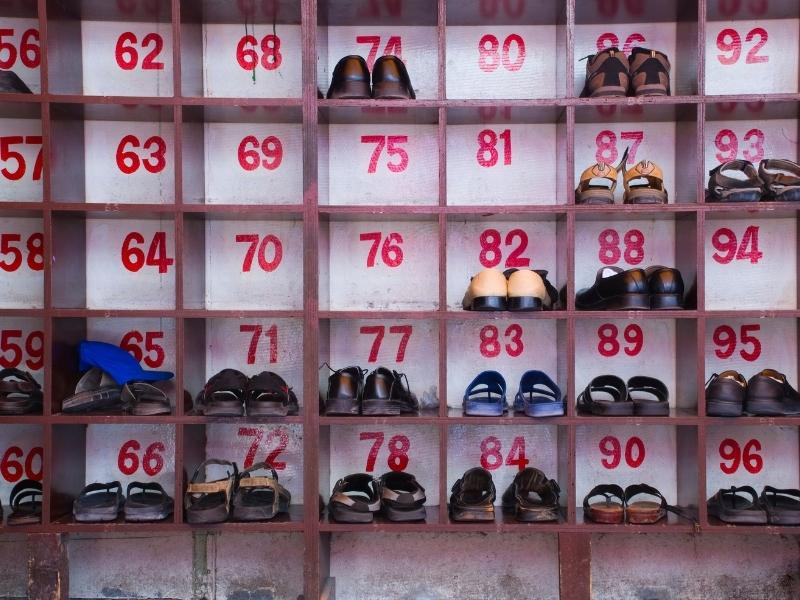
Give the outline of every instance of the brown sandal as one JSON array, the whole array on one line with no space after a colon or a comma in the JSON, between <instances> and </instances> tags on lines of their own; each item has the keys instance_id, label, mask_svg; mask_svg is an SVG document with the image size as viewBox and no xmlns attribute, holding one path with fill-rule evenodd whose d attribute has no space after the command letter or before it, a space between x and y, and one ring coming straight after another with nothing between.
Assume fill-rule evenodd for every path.
<instances>
[{"instance_id":1,"label":"brown sandal","mask_svg":"<svg viewBox=\"0 0 800 600\"><path fill-rule=\"evenodd\" d=\"M662 170L654 162L643 160L625 172L623 177L625 189L623 203L628 204L666 204L668 200L667 191L664 186Z\"/></svg>"},{"instance_id":2,"label":"brown sandal","mask_svg":"<svg viewBox=\"0 0 800 600\"><path fill-rule=\"evenodd\" d=\"M583 500L584 517L597 523L610 524L620 524L624 522L625 514L625 493L619 485L611 484L596 485ZM597 503L590 504L589 500L596 496L603 496L605 501ZM617 498L619 502L612 501Z\"/></svg>"}]
</instances>

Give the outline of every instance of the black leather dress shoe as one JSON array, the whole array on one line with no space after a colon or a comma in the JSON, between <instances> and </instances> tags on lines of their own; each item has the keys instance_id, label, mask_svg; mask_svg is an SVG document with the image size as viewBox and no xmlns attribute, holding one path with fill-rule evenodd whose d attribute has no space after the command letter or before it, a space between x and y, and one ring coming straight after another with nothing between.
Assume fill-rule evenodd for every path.
<instances>
[{"instance_id":1,"label":"black leather dress shoe","mask_svg":"<svg viewBox=\"0 0 800 600\"><path fill-rule=\"evenodd\" d=\"M752 377L748 382L745 406L746 413L761 416L783 416L800 414L800 394L788 382L785 375L772 369L764 369Z\"/></svg>"},{"instance_id":2,"label":"black leather dress shoe","mask_svg":"<svg viewBox=\"0 0 800 600\"><path fill-rule=\"evenodd\" d=\"M374 65L372 75L372 97L376 99L415 99L415 94L405 65L400 58L392 55L386 55L377 59Z\"/></svg>"},{"instance_id":3,"label":"black leather dress shoe","mask_svg":"<svg viewBox=\"0 0 800 600\"><path fill-rule=\"evenodd\" d=\"M709 380L705 388L706 406L706 411L709 416L718 416L725 417L742 415L747 388L747 382L741 374L732 370L726 370L719 374L714 373Z\"/></svg>"},{"instance_id":4,"label":"black leather dress shoe","mask_svg":"<svg viewBox=\"0 0 800 600\"><path fill-rule=\"evenodd\" d=\"M598 270L595 283L592 287L583 289L576 293L576 308L583 310L645 310L650 308L650 297L646 274L644 270L636 268L625 271L617 267L605 267Z\"/></svg>"},{"instance_id":5,"label":"black leather dress shoe","mask_svg":"<svg viewBox=\"0 0 800 600\"><path fill-rule=\"evenodd\" d=\"M677 269L660 266L651 266L646 269L648 287L651 299L650 306L653 309L678 309L683 308L684 282L680 273Z\"/></svg>"},{"instance_id":6,"label":"black leather dress shoe","mask_svg":"<svg viewBox=\"0 0 800 600\"><path fill-rule=\"evenodd\" d=\"M418 405L417 398L411 393L405 375L388 369L384 367L379 367L368 375L365 382L362 403L362 415L398 415L402 413L413 413L418 411Z\"/></svg>"},{"instance_id":7,"label":"black leather dress shoe","mask_svg":"<svg viewBox=\"0 0 800 600\"><path fill-rule=\"evenodd\" d=\"M31 94L33 93L21 79L12 71L8 71L0 70L0 93L20 93Z\"/></svg>"},{"instance_id":8,"label":"black leather dress shoe","mask_svg":"<svg viewBox=\"0 0 800 600\"><path fill-rule=\"evenodd\" d=\"M341 59L334 68L331 85L327 94L327 99L369 99L371 95L370 88L370 74L366 62L362 56L350 55Z\"/></svg>"},{"instance_id":9,"label":"black leather dress shoe","mask_svg":"<svg viewBox=\"0 0 800 600\"><path fill-rule=\"evenodd\" d=\"M364 371L357 366L353 366L336 370L329 376L325 408L326 415L356 415L360 413L360 400L362 396L364 381Z\"/></svg>"}]
</instances>

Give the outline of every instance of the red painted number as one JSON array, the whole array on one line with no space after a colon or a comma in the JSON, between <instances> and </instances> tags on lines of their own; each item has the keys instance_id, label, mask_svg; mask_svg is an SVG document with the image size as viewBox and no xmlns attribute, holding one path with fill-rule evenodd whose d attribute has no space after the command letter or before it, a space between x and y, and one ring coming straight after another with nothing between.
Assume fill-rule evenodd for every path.
<instances>
[{"instance_id":1,"label":"red painted number","mask_svg":"<svg viewBox=\"0 0 800 600\"><path fill-rule=\"evenodd\" d=\"M243 324L239 326L240 333L252 333L247 355L247 364L255 364L258 345L262 336L269 338L269 363L276 363L278 359L278 346L277 325L272 325L265 329L262 325L248 324Z\"/></svg>"},{"instance_id":2,"label":"red painted number","mask_svg":"<svg viewBox=\"0 0 800 600\"><path fill-rule=\"evenodd\" d=\"M503 239L499 231L495 229L487 229L482 232L479 239L481 247L479 258L481 265L487 268L496 267L502 260L501 240ZM512 229L505 235L504 245L509 247L516 243L516 247L509 254L505 262L505 268L522 268L530 266L530 258L521 256L527 249L529 239L527 233L521 229Z\"/></svg>"},{"instance_id":3,"label":"red painted number","mask_svg":"<svg viewBox=\"0 0 800 600\"><path fill-rule=\"evenodd\" d=\"M605 457L601 459L601 465L607 469L616 469L620 464L623 458L622 449L622 445L619 439L613 436L605 436L599 443L599 449L601 453ZM646 455L644 442L638 437L635 436L628 439L625 444L624 453L625 464L629 467L635 469L642 465Z\"/></svg>"},{"instance_id":4,"label":"red painted number","mask_svg":"<svg viewBox=\"0 0 800 600\"><path fill-rule=\"evenodd\" d=\"M235 238L236 243L245 243L249 244L243 261L242 272L250 272L253 264L253 260L257 252L257 258L259 266L264 272L272 272L276 270L282 261L283 251L282 244L279 238L272 234L267 234L262 238L257 234L237 234ZM272 258L270 261L268 251L272 247Z\"/></svg>"},{"instance_id":5,"label":"red painted number","mask_svg":"<svg viewBox=\"0 0 800 600\"><path fill-rule=\"evenodd\" d=\"M617 146L617 136L612 130L602 130L596 137L596 163L604 162L610 164L616 163L619 157L619 152ZM628 162L632 164L636 162L636 154L638 149L644 138L644 131L621 131L620 138L629 142L628 149Z\"/></svg>"},{"instance_id":6,"label":"red painted number","mask_svg":"<svg viewBox=\"0 0 800 600\"><path fill-rule=\"evenodd\" d=\"M601 263L605 265L616 265L622 257L626 263L632 265L638 265L644 260L644 250L645 238L643 232L637 229L632 229L626 232L623 237L625 247L624 254L620 249L620 234L614 229L605 229L598 235L599 248L598 257Z\"/></svg>"},{"instance_id":7,"label":"red painted number","mask_svg":"<svg viewBox=\"0 0 800 600\"><path fill-rule=\"evenodd\" d=\"M43 246L43 233L34 233L29 236L25 242L26 256L24 256L23 250L18 246L22 241L22 235L15 233L2 233L0 236L0 256L4 257L0 262L0 269L6 272L15 272L25 263L31 271L42 271L44 267Z\"/></svg>"},{"instance_id":8,"label":"red painted number","mask_svg":"<svg viewBox=\"0 0 800 600\"><path fill-rule=\"evenodd\" d=\"M364 35L356 37L356 44L365 44L370 46L367 57L367 64L370 71L372 70L381 44L381 36ZM402 41L401 36L390 36L387 41L382 53L382 55L393 55L402 59Z\"/></svg>"},{"instance_id":9,"label":"red painted number","mask_svg":"<svg viewBox=\"0 0 800 600\"><path fill-rule=\"evenodd\" d=\"M261 142L254 136L246 136L240 143L238 147L238 160L241 167L247 171L254 171L262 167L268 170L276 170L281 164L283 157L283 147L280 139L275 136L268 136Z\"/></svg>"},{"instance_id":10,"label":"red painted number","mask_svg":"<svg viewBox=\"0 0 800 600\"><path fill-rule=\"evenodd\" d=\"M391 172L396 173L405 171L408 166L409 160L409 156L406 150L397 144L408 143L408 136L400 135L391 135L387 136L373 135L361 135L361 144L377 144L371 155L367 173L376 173L379 158L385 148L390 158L396 158L397 162L387 162L387 167Z\"/></svg>"},{"instance_id":11,"label":"red painted number","mask_svg":"<svg viewBox=\"0 0 800 600\"><path fill-rule=\"evenodd\" d=\"M143 333L137 330L133 330L126 333L123 337L120 343L120 347L130 353L138 361L153 369L161 367L165 359L165 352L163 347L156 341L163 339L165 335L163 331L150 331Z\"/></svg>"},{"instance_id":12,"label":"red painted number","mask_svg":"<svg viewBox=\"0 0 800 600\"><path fill-rule=\"evenodd\" d=\"M145 266L158 267L158 272L162 274L168 272L168 268L174 264L174 259L168 256L166 237L166 232L159 231L154 233L146 255L143 249L138 246L143 245L147 242L140 232L131 232L125 237L121 249L121 255L122 263L128 271L138 272Z\"/></svg>"},{"instance_id":13,"label":"red painted number","mask_svg":"<svg viewBox=\"0 0 800 600\"><path fill-rule=\"evenodd\" d=\"M147 446L140 460L138 452L141 450L141 444L136 440L132 439L123 444L118 454L118 470L126 476L130 476L136 473L141 465L145 474L151 477L158 475L163 469L164 465L164 459L162 454L165 450L165 445L161 442L155 442Z\"/></svg>"},{"instance_id":14,"label":"red painted number","mask_svg":"<svg viewBox=\"0 0 800 600\"><path fill-rule=\"evenodd\" d=\"M277 471L286 470L286 463L278 460L279 455L285 451L288 446L289 438L288 433L282 428L271 429L264 440L264 430L261 428L255 428L241 427L238 431L238 436L243 437L251 437L253 440L247 452L243 465L244 469L250 468L255 462L256 456L261 446L262 440L268 452L264 462ZM274 443L274 448L270 449Z\"/></svg>"},{"instance_id":15,"label":"red painted number","mask_svg":"<svg viewBox=\"0 0 800 600\"><path fill-rule=\"evenodd\" d=\"M265 70L270 71L276 70L281 66L282 60L282 55L280 51L281 45L281 39L276 35L270 34L261 39L260 46L262 54L260 58L255 48L259 45L258 39L251 35L246 35L241 38L237 45L236 56L239 66L243 69L249 71L254 71L259 63Z\"/></svg>"},{"instance_id":16,"label":"red painted number","mask_svg":"<svg viewBox=\"0 0 800 600\"><path fill-rule=\"evenodd\" d=\"M376 325L374 326L361 326L359 332L364 335L374 335L375 337L371 346L368 359L369 364L377 362L382 342L385 336L386 331L386 327L382 325ZM408 343L413 332L413 325L394 325L389 327L389 333L401 336L396 353L395 360L398 363L403 362Z\"/></svg>"},{"instance_id":17,"label":"red painted number","mask_svg":"<svg viewBox=\"0 0 800 600\"><path fill-rule=\"evenodd\" d=\"M20 39L19 51L11 41L3 41L3 37L13 37L15 33L14 28L2 28L0 31L0 69L8 70L14 68L18 59L25 67L33 69L39 67L41 62L41 51L39 43L39 32L35 29L28 29L23 32Z\"/></svg>"},{"instance_id":18,"label":"red painted number","mask_svg":"<svg viewBox=\"0 0 800 600\"><path fill-rule=\"evenodd\" d=\"M477 136L478 148L476 156L478 164L483 167L493 167L498 163L499 155L497 148L498 138L503 141L503 165L511 165L512 157L511 132L508 128L499 134L490 129L484 129Z\"/></svg>"},{"instance_id":19,"label":"red painted number","mask_svg":"<svg viewBox=\"0 0 800 600\"><path fill-rule=\"evenodd\" d=\"M386 266L393 268L402 264L404 255L401 245L404 241L402 235L396 232L387 233L385 240L381 232L367 232L359 234L359 240L371 242L372 244L368 253L366 265L368 269L376 266L376 261L379 245L381 250L381 259Z\"/></svg>"},{"instance_id":20,"label":"red painted number","mask_svg":"<svg viewBox=\"0 0 800 600\"><path fill-rule=\"evenodd\" d=\"M19 181L26 175L27 163L22 153L11 147L20 144L38 146L39 150L32 171L32 180L37 181L41 180L43 167L42 142L42 136L2 136L0 139L0 160L5 164L0 171L4 178L11 181ZM8 168L12 165L8 161L13 161L14 165L14 169Z\"/></svg>"},{"instance_id":21,"label":"red painted number","mask_svg":"<svg viewBox=\"0 0 800 600\"><path fill-rule=\"evenodd\" d=\"M387 445L389 452L387 464L390 470L397 472L403 471L407 468L409 461L408 453L410 449L411 445L409 438L401 434L391 437ZM359 441L373 441L368 454L365 469L366 472L373 472L375 468L375 464L377 460L378 454L383 444L385 437L384 432L361 432L359 435Z\"/></svg>"},{"instance_id":22,"label":"red painted number","mask_svg":"<svg viewBox=\"0 0 800 600\"><path fill-rule=\"evenodd\" d=\"M716 156L717 160L722 163L736 159L739 148L739 143L736 135L731 129L723 129L718 132L715 138L715 144L717 149ZM760 129L754 128L747 131L742 139L749 144L742 152L743 159L753 162L758 162L764 158L765 150L764 151L765 133Z\"/></svg>"},{"instance_id":23,"label":"red painted number","mask_svg":"<svg viewBox=\"0 0 800 600\"><path fill-rule=\"evenodd\" d=\"M739 244L736 234L730 229L726 227L718 229L712 236L712 245L717 252L712 254L712 258L720 264L728 264L735 260L749 260L751 264L757 264L764 255L759 249L759 226L749 225L745 231Z\"/></svg>"},{"instance_id":24,"label":"red painted number","mask_svg":"<svg viewBox=\"0 0 800 600\"><path fill-rule=\"evenodd\" d=\"M518 324L511 324L505 329L504 336L506 343L502 346L499 337L499 329L494 325L485 325L479 332L480 344L479 348L482 356L486 358L494 358L500 355L502 347L504 348L509 357L517 358L524 352L524 345L522 337L523 333L522 327Z\"/></svg>"},{"instance_id":25,"label":"red painted number","mask_svg":"<svg viewBox=\"0 0 800 600\"><path fill-rule=\"evenodd\" d=\"M481 37L478 46L479 55L478 66L483 72L494 72L502 65L505 70L512 72L519 71L523 66L526 56L526 47L523 38L517 34L511 34L506 37L502 45L502 54L500 50L500 43L497 37L489 33ZM515 47L514 57L512 61L512 43Z\"/></svg>"},{"instance_id":26,"label":"red painted number","mask_svg":"<svg viewBox=\"0 0 800 600\"><path fill-rule=\"evenodd\" d=\"M599 341L597 347L598 351L602 356L607 357L615 356L619 353L621 345L618 339L619 330L617 326L611 323L607 323L600 326L597 331ZM624 353L629 356L636 356L641 352L644 341L643 332L640 326L636 324L630 324L623 330L623 337L627 345L623 349Z\"/></svg>"},{"instance_id":27,"label":"red painted number","mask_svg":"<svg viewBox=\"0 0 800 600\"><path fill-rule=\"evenodd\" d=\"M619 48L620 46L620 41L618 36L611 32L607 32L600 35L596 42L597 51L601 52L606 49L614 47ZM622 52L627 55L631 53L632 48L636 45L646 43L645 37L640 33L633 33L627 37L622 48Z\"/></svg>"},{"instance_id":28,"label":"red painted number","mask_svg":"<svg viewBox=\"0 0 800 600\"><path fill-rule=\"evenodd\" d=\"M723 462L718 463L723 473L730 475L736 472L741 464L751 474L755 474L760 473L764 465L763 457L759 453L763 449L759 440L752 439L745 443L742 449L734 439L726 438L720 443L719 450L720 457L725 461L729 461L727 464Z\"/></svg>"},{"instance_id":29,"label":"red painted number","mask_svg":"<svg viewBox=\"0 0 800 600\"><path fill-rule=\"evenodd\" d=\"M23 476L34 481L42 481L43 447L34 447L25 455L23 449L18 446L11 446L4 452L0 461L0 477L9 483L15 483L21 480ZM38 458L38 470L34 470L34 463ZM21 461L24 455L24 463Z\"/></svg>"},{"instance_id":30,"label":"red painted number","mask_svg":"<svg viewBox=\"0 0 800 600\"><path fill-rule=\"evenodd\" d=\"M5 368L18 368L23 361L24 355L22 345L16 342L17 338L21 341L23 334L22 330L2 330L0 333L0 367ZM25 344L24 352L28 357L24 362L25 366L32 370L36 370L41 369L43 365L44 335L43 331L31 331L25 339Z\"/></svg>"},{"instance_id":31,"label":"red painted number","mask_svg":"<svg viewBox=\"0 0 800 600\"><path fill-rule=\"evenodd\" d=\"M163 171L166 165L166 156L167 146L165 140L159 136L153 136L149 138L142 144L137 136L127 134L120 142L116 151L116 163L121 172L129 175L134 173L142 166L150 173L159 173ZM125 150L129 145L133 148L140 148L150 154L141 159L138 153L132 150Z\"/></svg>"},{"instance_id":32,"label":"red painted number","mask_svg":"<svg viewBox=\"0 0 800 600\"><path fill-rule=\"evenodd\" d=\"M742 40L740 35L735 29L727 28L720 31L717 37L717 47L723 54L718 54L717 57L720 63L724 65L731 65L737 63L741 56L742 48ZM757 36L759 40L751 47L746 56L745 64L767 63L770 57L763 55L757 53L764 47L768 40L768 32L764 29L760 27L756 27L748 32L745 37L745 43L753 42Z\"/></svg>"},{"instance_id":33,"label":"red painted number","mask_svg":"<svg viewBox=\"0 0 800 600\"><path fill-rule=\"evenodd\" d=\"M721 359L726 359L731 357L736 350L737 342L737 337L735 329L728 325L721 325L714 330L712 338L714 343L717 347L715 351L716 356ZM760 331L760 325L756 324L747 324L740 327L740 331L739 338L743 346L749 345L750 349L742 348L739 352L740 356L745 360L751 363L761 357L762 346L760 341L753 333Z\"/></svg>"},{"instance_id":34,"label":"red painted number","mask_svg":"<svg viewBox=\"0 0 800 600\"><path fill-rule=\"evenodd\" d=\"M122 69L128 71L136 69L139 64L139 52L136 46L138 42L137 36L131 32L124 32L118 38L115 49L115 56L118 66ZM141 50L150 50L144 57L141 63L142 70L164 70L164 63L156 60L164 47L164 42L162 36L156 33L149 33L142 38Z\"/></svg>"},{"instance_id":35,"label":"red painted number","mask_svg":"<svg viewBox=\"0 0 800 600\"><path fill-rule=\"evenodd\" d=\"M488 470L495 470L500 468L504 464L507 466L515 466L521 471L529 464L530 460L526 458L525 441L524 437L518 436L513 439L511 448L508 453L504 462L502 454L502 445L500 440L494 436L489 436L482 440L480 444L481 455L480 462L482 467Z\"/></svg>"}]
</instances>

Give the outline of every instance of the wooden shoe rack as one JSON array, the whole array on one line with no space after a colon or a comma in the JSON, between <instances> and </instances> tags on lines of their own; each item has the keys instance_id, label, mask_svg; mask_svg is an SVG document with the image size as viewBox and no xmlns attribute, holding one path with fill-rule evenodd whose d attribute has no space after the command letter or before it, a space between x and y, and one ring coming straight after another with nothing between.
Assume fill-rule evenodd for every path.
<instances>
[{"instance_id":1,"label":"wooden shoe rack","mask_svg":"<svg viewBox=\"0 0 800 600\"><path fill-rule=\"evenodd\" d=\"M11 566L3 594L42 598L103 597L132 588L142 597L239 598L236 590L271 590L271 598L387 598L391 597L542 598L624 597L651 572L640 554L659 548L675 557L699 545L716 557L796 565L798 527L731 527L708 517L704 500L722 486L800 487L800 418L706 418L703 384L712 373L733 367L747 376L774 367L798 384L800 319L799 206L785 203L706 204L707 170L729 158L800 158L800 4L795 0L0 0L0 67L17 71L35 94L0 94L0 358L35 374L44 387L44 415L0 418L0 494L7 516L9 489L23 476L43 477L43 524L0 529L0 542L15 540L29 564L0 555ZM149 368L175 371L172 416L62 415L61 404L77 382L77 343L86 338L126 345ZM185 478L211 456L244 462L269 458L294 497L291 514L273 522L192 527L181 511ZM494 524L451 523L446 510L450 487L467 467L489 467L501 495L519 467L538 466L562 486L563 519L558 523L522 524L498 512ZM336 479L353 472L382 472L407 468L428 491L428 519L419 523L339 524L318 513ZM316 398L328 375L323 365L397 368L428 407L413 418L325 417ZM574 292L592 283L599 266L677 266L691 291L685 311L577 312ZM277 371L296 389L301 415L274 419L211 419L189 412L207 377L224 368ZM586 56L611 43L664 50L672 62L671 97L580 99ZM567 416L547 419L463 417L459 404L466 384L484 368L503 372L512 398L522 371L546 370L567 395ZM556 287L566 289L566 305L551 313L464 313L459 303L472 274L493 266L545 268ZM70 503L87 482L158 479L177 499L174 517L158 524L77 524ZM575 206L572 193L582 170L600 158L614 163L625 147L663 167L670 200L664 207L621 205L621 181L615 206ZM697 523L675 519L648 526L591 524L582 515L581 499L596 483L655 484L673 504L695 511ZM670 417L578 417L574 399L593 376L603 374L659 376L670 388ZM414 101L324 100L334 64L346 54L363 54L370 62L383 53L402 54L418 96ZM111 562L116 552L142 573L172 557L171 580L143 574L127 589L93 551ZM669 561L655 569L688 598L697 591L687 569ZM142 534L150 539L146 559L118 544ZM707 590L721 589L713 569L700 577ZM216 566L197 562L214 543ZM739 581L761 591L760 574ZM621 571L615 543L629 548Z\"/></svg>"}]
</instances>

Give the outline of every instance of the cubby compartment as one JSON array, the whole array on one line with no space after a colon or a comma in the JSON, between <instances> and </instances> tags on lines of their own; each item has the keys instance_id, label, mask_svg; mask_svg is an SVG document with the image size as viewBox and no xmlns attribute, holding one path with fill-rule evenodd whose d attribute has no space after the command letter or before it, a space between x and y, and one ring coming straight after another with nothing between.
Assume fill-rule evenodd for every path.
<instances>
[{"instance_id":1,"label":"cubby compartment","mask_svg":"<svg viewBox=\"0 0 800 600\"><path fill-rule=\"evenodd\" d=\"M215 310L266 310L303 311L303 225L300 213L279 213L265 212L229 213L215 213L185 214L183 222L184 247L183 266L183 303L185 308Z\"/></svg>"},{"instance_id":2,"label":"cubby compartment","mask_svg":"<svg viewBox=\"0 0 800 600\"><path fill-rule=\"evenodd\" d=\"M260 463L265 463L275 471L279 482L291 495L289 513L281 512L272 519L258 522L237 522L235 516L216 528L225 528L244 531L257 529L263 531L302 531L303 525L304 482L303 427L300 423L256 423L242 420L238 422L219 422L202 425L185 425L183 432L183 465L187 484L197 475L196 482L213 481L224 478L231 470L226 465L210 464L198 471L204 461L214 459L236 463L239 473ZM187 515L182 510L182 522L187 523ZM264 475L259 470L255 476Z\"/></svg>"},{"instance_id":3,"label":"cubby compartment","mask_svg":"<svg viewBox=\"0 0 800 600\"><path fill-rule=\"evenodd\" d=\"M287 313L253 313L245 317L238 310L235 316L221 316L184 319L183 360L183 377L184 387L188 396L185 407L192 414L202 414L198 407L192 404L191 399L196 403L200 393L209 379L223 369L237 369L250 378L263 371L272 371L282 377L296 396L300 407L300 415L304 404L303 357L303 324L300 315L291 316ZM301 416L290 416L279 420L302 422Z\"/></svg>"},{"instance_id":4,"label":"cubby compartment","mask_svg":"<svg viewBox=\"0 0 800 600\"><path fill-rule=\"evenodd\" d=\"M0 214L0 309L40 309L44 307L44 271L45 267L44 248L44 225L41 213L33 210L11 210L1 209Z\"/></svg>"},{"instance_id":5,"label":"cubby compartment","mask_svg":"<svg viewBox=\"0 0 800 600\"><path fill-rule=\"evenodd\" d=\"M83 2L79 0L47 0L48 36L48 84L50 93L68 95L103 96L164 97L173 96L173 80L172 17L171 2L167 0L154 0L127 2Z\"/></svg>"},{"instance_id":6,"label":"cubby compartment","mask_svg":"<svg viewBox=\"0 0 800 600\"><path fill-rule=\"evenodd\" d=\"M446 81L447 99L538 99L562 97L566 96L567 4L553 0L548 0L531 4L516 0L492 0L451 3L447 8L445 40L446 50Z\"/></svg>"},{"instance_id":7,"label":"cubby compartment","mask_svg":"<svg viewBox=\"0 0 800 600\"><path fill-rule=\"evenodd\" d=\"M654 524L640 526L654 532L672 527L692 531L692 521L697 517L697 508L705 499L698 499L698 463L697 459L698 433L696 426L686 425L626 424L612 425L607 421L600 425L577 425L575 436L576 467L575 502L578 524L599 527L610 527L592 522L584 513L583 499L596 485L613 484L619 485L624 489L630 485L644 483L659 489L669 505L677 507L687 518L683 519L672 513L667 513L667 518ZM589 502L598 502L598 497ZM643 501L651 498L642 496Z\"/></svg>"},{"instance_id":8,"label":"cubby compartment","mask_svg":"<svg viewBox=\"0 0 800 600\"><path fill-rule=\"evenodd\" d=\"M693 204L697 202L700 192L700 153L697 136L698 126L698 110L695 104L682 104L672 105L635 103L631 104L606 104L587 106L579 106L575 109L574 170L574 183L577 188L584 170L602 161L616 167L628 148L627 169L631 169L641 161L649 161L661 169L669 204ZM614 197L614 204L624 204L624 170L620 170ZM641 183L633 178L632 183Z\"/></svg>"},{"instance_id":9,"label":"cubby compartment","mask_svg":"<svg viewBox=\"0 0 800 600\"><path fill-rule=\"evenodd\" d=\"M615 46L628 57L633 47L642 47L664 53L670 61L670 93L676 97L698 94L698 62L697 47L699 8L699 2L695 0L680 2L661 2L650 0L577 0L575 6L574 95L579 96L584 86L586 71L585 57Z\"/></svg>"},{"instance_id":10,"label":"cubby compartment","mask_svg":"<svg viewBox=\"0 0 800 600\"><path fill-rule=\"evenodd\" d=\"M41 482L44 477L44 428L39 425L18 423L14 424L7 424L0 421L0 455L3 467L0 471L0 503L3 508L3 514L0 518L0 526L4 527L4 531L13 532L16 527L27 528L31 525L8 526L7 520L13 509L10 496L15 486L21 481L28 479ZM5 557L0 552L0 563L4 562Z\"/></svg>"},{"instance_id":11,"label":"cubby compartment","mask_svg":"<svg viewBox=\"0 0 800 600\"><path fill-rule=\"evenodd\" d=\"M426 0L352 2L345 0L323 0L317 3L317 14L318 20L316 46L317 54L317 84L320 94L326 95L331 83L332 72L339 60L348 55L359 55L364 58L371 73L377 58L384 55L396 55L405 63L417 100L434 99L439 98L438 15L437 4Z\"/></svg>"},{"instance_id":12,"label":"cubby compartment","mask_svg":"<svg viewBox=\"0 0 800 600\"><path fill-rule=\"evenodd\" d=\"M105 104L54 104L50 106L51 129L51 197L54 202L72 203L135 204L172 204L175 199L174 130L173 108L164 106Z\"/></svg>"},{"instance_id":13,"label":"cubby compartment","mask_svg":"<svg viewBox=\"0 0 800 600\"><path fill-rule=\"evenodd\" d=\"M351 107L321 108L318 145L319 205L380 205L385 206L438 205L440 192L439 176L440 152L438 145L438 110L434 108L420 108L365 106Z\"/></svg>"},{"instance_id":14,"label":"cubby compartment","mask_svg":"<svg viewBox=\"0 0 800 600\"><path fill-rule=\"evenodd\" d=\"M0 340L3 344L3 348L0 354L0 365L4 368L15 368L30 373L40 386L45 386L45 346L44 319L40 316L21 316L0 311ZM42 411L37 411L40 415Z\"/></svg>"},{"instance_id":15,"label":"cubby compartment","mask_svg":"<svg viewBox=\"0 0 800 600\"><path fill-rule=\"evenodd\" d=\"M451 107L447 112L446 145L447 205L491 206L504 205L559 205L567 203L568 194L564 188L566 168L566 114L562 107L537 107L525 108L508 106Z\"/></svg>"},{"instance_id":16,"label":"cubby compartment","mask_svg":"<svg viewBox=\"0 0 800 600\"><path fill-rule=\"evenodd\" d=\"M744 212L732 210L708 213L705 219L704 244L705 279L705 307L706 311L729 310L798 310L798 280L797 249L798 220L796 210L779 210Z\"/></svg>"},{"instance_id":17,"label":"cubby compartment","mask_svg":"<svg viewBox=\"0 0 800 600\"><path fill-rule=\"evenodd\" d=\"M34 94L39 94L41 90L40 70L42 57L42 50L40 46L40 38L38 12L38 2L21 0L7 3L0 7L0 16L3 26L0 30L0 42L2 49L0 53L0 69L13 71Z\"/></svg>"},{"instance_id":18,"label":"cubby compartment","mask_svg":"<svg viewBox=\"0 0 800 600\"><path fill-rule=\"evenodd\" d=\"M437 416L440 402L440 377L439 321L431 318L419 319L387 317L389 318L333 318L321 321L319 330L320 352L319 386L321 399L320 406L323 415L329 377L334 370L356 365L368 373L382 366L405 376L398 384L406 387L416 396L422 417Z\"/></svg>"},{"instance_id":19,"label":"cubby compartment","mask_svg":"<svg viewBox=\"0 0 800 600\"><path fill-rule=\"evenodd\" d=\"M441 272L439 265L439 224L435 216L422 214L391 214L325 214L319 225L319 307L321 311L432 311L438 309Z\"/></svg>"},{"instance_id":20,"label":"cubby compartment","mask_svg":"<svg viewBox=\"0 0 800 600\"><path fill-rule=\"evenodd\" d=\"M800 5L792 0L755 1L719 0L707 0L707 16L705 32L705 95L716 95L797 93L800 82L800 47L797 43L800 32Z\"/></svg>"},{"instance_id":21,"label":"cubby compartment","mask_svg":"<svg viewBox=\"0 0 800 600\"><path fill-rule=\"evenodd\" d=\"M301 7L299 2L243 0L235 3L212 0L180 0L181 16L181 83L183 96L215 98L225 97L254 98L299 99L302 93L302 66Z\"/></svg>"},{"instance_id":22,"label":"cubby compartment","mask_svg":"<svg viewBox=\"0 0 800 600\"><path fill-rule=\"evenodd\" d=\"M43 198L42 184L43 178L43 154L41 116L41 109L38 104L18 103L0 103L0 202L41 202Z\"/></svg>"},{"instance_id":23,"label":"cubby compartment","mask_svg":"<svg viewBox=\"0 0 800 600\"><path fill-rule=\"evenodd\" d=\"M303 201L302 113L299 107L255 106L207 106L184 108L182 130L183 202L189 204L280 205L301 205Z\"/></svg>"}]
</instances>

